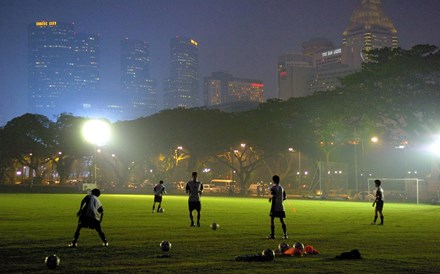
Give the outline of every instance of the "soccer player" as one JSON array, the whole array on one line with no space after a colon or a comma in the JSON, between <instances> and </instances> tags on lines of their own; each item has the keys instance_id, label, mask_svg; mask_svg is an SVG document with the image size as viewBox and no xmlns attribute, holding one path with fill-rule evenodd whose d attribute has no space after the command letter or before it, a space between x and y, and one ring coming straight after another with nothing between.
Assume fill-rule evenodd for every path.
<instances>
[{"instance_id":1,"label":"soccer player","mask_svg":"<svg viewBox=\"0 0 440 274\"><path fill-rule=\"evenodd\" d=\"M154 213L156 203L158 203L157 211L158 213L161 212L160 208L161 210L162 195L165 194L166 194L165 187L163 184L164 183L161 179L159 183L160 184L156 184L153 189L154 193L155 193L153 206L152 209L152 213Z\"/></svg>"},{"instance_id":2,"label":"soccer player","mask_svg":"<svg viewBox=\"0 0 440 274\"><path fill-rule=\"evenodd\" d=\"M286 193L284 189L280 184L280 180L279 176L275 175L272 178L274 185L271 187L270 192L272 196L269 200L271 203L270 218L271 216L271 234L267 237L275 240L275 230L274 219L279 218L282 225L283 232L284 234L283 238L288 239L286 225L283 219L286 217L283 202L286 198Z\"/></svg>"},{"instance_id":3,"label":"soccer player","mask_svg":"<svg viewBox=\"0 0 440 274\"><path fill-rule=\"evenodd\" d=\"M191 222L191 227L195 226L192 212L195 210L197 211L197 226L200 227L201 207L201 201L200 201L203 190L203 184L199 181L197 181L198 172L192 172L192 180L188 181L186 185L186 192L189 196L188 203L190 220Z\"/></svg>"},{"instance_id":4,"label":"soccer player","mask_svg":"<svg viewBox=\"0 0 440 274\"><path fill-rule=\"evenodd\" d=\"M381 186L381 181L379 180L375 180L376 192L376 196L375 200L372 205L373 207L376 206L375 208L375 212L374 221L370 224L375 225L378 217L378 215L380 215L381 223L380 221L379 225L383 225L384 223L384 217L382 212L384 204L384 197L383 190Z\"/></svg>"},{"instance_id":5,"label":"soccer player","mask_svg":"<svg viewBox=\"0 0 440 274\"><path fill-rule=\"evenodd\" d=\"M103 242L103 246L109 246L104 233L101 228L101 223L103 218L104 212L102 205L98 198L100 195L100 190L95 188L91 192L91 193L83 198L81 202L80 208L77 214L79 218L78 225L72 241L69 245L69 247L77 247L77 243L80 233L81 228L86 228L95 229L98 233Z\"/></svg>"}]
</instances>

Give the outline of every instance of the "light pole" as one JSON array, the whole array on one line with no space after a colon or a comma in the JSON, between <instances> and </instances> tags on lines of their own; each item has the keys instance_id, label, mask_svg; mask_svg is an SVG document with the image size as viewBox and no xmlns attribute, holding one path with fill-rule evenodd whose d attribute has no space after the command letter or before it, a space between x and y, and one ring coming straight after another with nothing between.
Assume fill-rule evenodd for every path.
<instances>
[{"instance_id":1,"label":"light pole","mask_svg":"<svg viewBox=\"0 0 440 274\"><path fill-rule=\"evenodd\" d=\"M98 147L107 144L110 139L111 133L110 125L107 121L103 120L87 120L83 126L82 130L82 134L85 140L90 143L94 145L94 156L93 154L94 162L94 183L97 184L97 175L96 154L98 151Z\"/></svg>"}]
</instances>

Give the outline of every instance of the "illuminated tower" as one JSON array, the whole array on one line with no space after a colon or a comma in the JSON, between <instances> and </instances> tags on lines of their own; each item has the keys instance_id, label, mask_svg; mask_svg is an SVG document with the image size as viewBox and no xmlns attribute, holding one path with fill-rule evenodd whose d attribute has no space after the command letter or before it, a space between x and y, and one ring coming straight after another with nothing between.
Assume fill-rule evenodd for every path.
<instances>
[{"instance_id":1,"label":"illuminated tower","mask_svg":"<svg viewBox=\"0 0 440 274\"><path fill-rule=\"evenodd\" d=\"M74 37L74 41L72 50L74 55L73 72L74 81L76 86L76 90L82 93L82 92L86 94L96 92L99 90L100 76L100 39L98 35L83 33L77 33Z\"/></svg>"},{"instance_id":2,"label":"illuminated tower","mask_svg":"<svg viewBox=\"0 0 440 274\"><path fill-rule=\"evenodd\" d=\"M164 107L166 108L187 107L185 108L197 107L199 104L199 95L198 84L199 80L198 47L198 42L190 38L180 37L171 39L170 48L170 77L164 81Z\"/></svg>"},{"instance_id":3,"label":"illuminated tower","mask_svg":"<svg viewBox=\"0 0 440 274\"><path fill-rule=\"evenodd\" d=\"M77 114L90 99L99 89L100 75L99 51L100 45L99 36L91 34L74 32L74 24L52 21L39 21L28 25L28 85L29 95L28 100L30 112L44 115L51 119L60 114L66 112Z\"/></svg>"},{"instance_id":4,"label":"illuminated tower","mask_svg":"<svg viewBox=\"0 0 440 274\"><path fill-rule=\"evenodd\" d=\"M237 102L257 102L259 103L264 102L264 85L262 81L253 79L234 78L232 75L224 72L214 72L211 76L204 79L204 100L205 106L212 106Z\"/></svg>"},{"instance_id":5,"label":"illuminated tower","mask_svg":"<svg viewBox=\"0 0 440 274\"><path fill-rule=\"evenodd\" d=\"M65 97L75 86L73 76L73 67L74 61L72 47L74 36L74 25L70 23L40 21L28 25L28 78L29 100L29 107L31 112L45 115L49 118L53 118L53 116L66 111L66 102Z\"/></svg>"},{"instance_id":6,"label":"illuminated tower","mask_svg":"<svg viewBox=\"0 0 440 274\"><path fill-rule=\"evenodd\" d=\"M121 41L121 83L123 95L127 102L126 109L127 118L136 118L151 115L157 111L157 101L156 82L150 78L150 66L149 46L146 42L132 39L125 39Z\"/></svg>"},{"instance_id":7,"label":"illuminated tower","mask_svg":"<svg viewBox=\"0 0 440 274\"><path fill-rule=\"evenodd\" d=\"M382 8L380 0L361 0L360 4L354 11L351 17L350 22L343 33L343 50L344 54L343 58L343 62L353 67L360 67L361 63L368 60L368 51L375 49L387 47L395 48L398 47L397 31L390 19L386 15Z\"/></svg>"}]
</instances>

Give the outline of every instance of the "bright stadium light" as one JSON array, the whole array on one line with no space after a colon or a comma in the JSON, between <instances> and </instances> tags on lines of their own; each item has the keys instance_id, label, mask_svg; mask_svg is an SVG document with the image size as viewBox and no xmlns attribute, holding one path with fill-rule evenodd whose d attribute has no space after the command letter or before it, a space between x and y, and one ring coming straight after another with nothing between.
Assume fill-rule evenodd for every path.
<instances>
[{"instance_id":1,"label":"bright stadium light","mask_svg":"<svg viewBox=\"0 0 440 274\"><path fill-rule=\"evenodd\" d=\"M86 141L97 146L102 146L106 144L107 144L110 139L111 134L110 125L109 123L103 120L88 120L84 125L82 131L83 137L84 137Z\"/></svg>"}]
</instances>

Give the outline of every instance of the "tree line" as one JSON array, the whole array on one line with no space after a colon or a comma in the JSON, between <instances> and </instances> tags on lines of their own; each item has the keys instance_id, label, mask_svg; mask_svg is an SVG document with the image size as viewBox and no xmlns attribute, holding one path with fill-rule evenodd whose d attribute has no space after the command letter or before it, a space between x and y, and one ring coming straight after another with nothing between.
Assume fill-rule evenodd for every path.
<instances>
[{"instance_id":1,"label":"tree line","mask_svg":"<svg viewBox=\"0 0 440 274\"><path fill-rule=\"evenodd\" d=\"M102 183L110 183L118 187L139 186L147 182L187 180L191 171L196 170L212 178L227 178L236 180L244 191L249 183L276 174L287 180L295 181L295 174L299 153L310 161L331 161L335 151L349 150L359 143L360 139L372 133L379 135L383 141L394 145L403 144L407 145L425 142L440 130L440 51L436 45L417 45L408 50L387 48L369 51L371 62L363 64L362 70L341 79L341 86L331 91L322 91L306 97L294 98L284 101L273 99L261 104L254 110L232 113L203 108L180 108L162 111L154 115L133 120L112 123L112 137L110 143L98 149L85 141L81 134L81 129L87 118L62 113L54 122L45 116L29 113L13 119L0 129L0 184L14 184L20 175L23 182L30 179L34 184L59 180L59 184L68 184L71 179L94 176ZM25 166L28 170L26 174L16 175L24 171Z\"/></svg>"}]
</instances>

